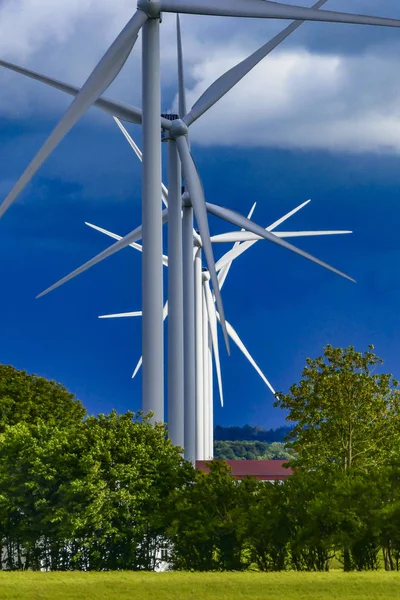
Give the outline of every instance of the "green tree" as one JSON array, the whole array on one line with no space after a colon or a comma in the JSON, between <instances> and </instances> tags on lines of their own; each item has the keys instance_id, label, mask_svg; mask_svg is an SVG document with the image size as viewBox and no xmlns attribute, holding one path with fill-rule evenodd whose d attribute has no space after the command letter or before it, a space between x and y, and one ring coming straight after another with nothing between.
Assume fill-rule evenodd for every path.
<instances>
[{"instance_id":1,"label":"green tree","mask_svg":"<svg viewBox=\"0 0 400 600\"><path fill-rule=\"evenodd\" d=\"M30 425L36 424L40 421L44 421L55 426L60 427L81 421L85 417L86 412L80 401L60 384L35 375L31 375L7 365L0 365L0 434L6 426L24 422Z\"/></svg>"},{"instance_id":2,"label":"green tree","mask_svg":"<svg viewBox=\"0 0 400 600\"><path fill-rule=\"evenodd\" d=\"M325 468L328 464L345 470L376 468L389 462L398 455L400 448L400 395L397 381L388 374L375 373L375 369L384 362L372 352L373 346L363 353L358 352L351 346L345 349L337 348L328 345L324 350L324 355L315 359L307 359L301 381L291 387L289 395L278 393L275 405L289 411L287 419L295 424L289 436L289 445L296 453L296 457L291 460L291 465L314 469Z\"/></svg>"},{"instance_id":3,"label":"green tree","mask_svg":"<svg viewBox=\"0 0 400 600\"><path fill-rule=\"evenodd\" d=\"M400 570L400 464L397 460L393 465L387 465L377 472L374 478L370 483L370 487L374 488L374 495L379 497L380 503L380 507L378 511L378 522L377 527L379 534L380 542L383 552L384 563L385 569L389 571ZM367 494L370 496L370 489Z\"/></svg>"},{"instance_id":4,"label":"green tree","mask_svg":"<svg viewBox=\"0 0 400 600\"><path fill-rule=\"evenodd\" d=\"M262 571L280 571L286 568L288 561L288 548L290 536L287 488L286 483L257 482L256 490L249 499L249 507L247 511L246 526L246 537L252 563L256 564L257 568Z\"/></svg>"},{"instance_id":5,"label":"green tree","mask_svg":"<svg viewBox=\"0 0 400 600\"><path fill-rule=\"evenodd\" d=\"M245 554L248 504L257 482L250 479L239 483L231 474L230 469L224 462L215 461L209 463L210 473L197 472L194 484L187 486L177 494L171 519L170 535L173 550L171 558L173 566L177 569L205 571L214 570L243 570L249 564Z\"/></svg>"},{"instance_id":6,"label":"green tree","mask_svg":"<svg viewBox=\"0 0 400 600\"><path fill-rule=\"evenodd\" d=\"M5 568L17 568L86 569L154 569L157 563L160 547L168 541L165 533L173 493L194 479L194 471L191 465L182 459L180 451L167 440L164 425L153 426L139 415L128 413L121 415L114 413L92 417L68 427L58 428L43 422L30 426L24 423L6 427L0 438L0 532L6 552Z\"/></svg>"}]
</instances>

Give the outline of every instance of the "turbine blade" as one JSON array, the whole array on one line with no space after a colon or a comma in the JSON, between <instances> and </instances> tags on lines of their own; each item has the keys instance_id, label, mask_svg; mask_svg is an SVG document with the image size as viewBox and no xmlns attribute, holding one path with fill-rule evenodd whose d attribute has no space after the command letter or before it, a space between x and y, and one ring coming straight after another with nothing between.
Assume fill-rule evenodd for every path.
<instances>
[{"instance_id":1,"label":"turbine blade","mask_svg":"<svg viewBox=\"0 0 400 600\"><path fill-rule=\"evenodd\" d=\"M141 151L119 119L115 117L113 117L117 125L123 134L138 158L142 163L142 153ZM167 207L168 205L168 191L165 185L161 182L161 188L162 188L161 192L163 204Z\"/></svg>"},{"instance_id":2,"label":"turbine blade","mask_svg":"<svg viewBox=\"0 0 400 600\"><path fill-rule=\"evenodd\" d=\"M292 210L276 221L267 228L267 231L271 231L273 230L281 224L300 210L311 202L311 200L309 199Z\"/></svg>"},{"instance_id":3,"label":"turbine blade","mask_svg":"<svg viewBox=\"0 0 400 600\"><path fill-rule=\"evenodd\" d=\"M166 301L165 305L164 303L163 312L163 321L165 321L168 315L168 301Z\"/></svg>"},{"instance_id":4,"label":"turbine blade","mask_svg":"<svg viewBox=\"0 0 400 600\"><path fill-rule=\"evenodd\" d=\"M120 313L114 314L102 315L97 318L101 319L121 318L123 317L133 317L142 316L142 311L138 311L136 312Z\"/></svg>"},{"instance_id":5,"label":"turbine blade","mask_svg":"<svg viewBox=\"0 0 400 600\"><path fill-rule=\"evenodd\" d=\"M349 230L331 230L322 231L302 231L284 232L278 231L273 234L280 238L306 237L326 236L337 235L341 235L352 234L353 232Z\"/></svg>"},{"instance_id":6,"label":"turbine blade","mask_svg":"<svg viewBox=\"0 0 400 600\"><path fill-rule=\"evenodd\" d=\"M142 123L142 110L136 107L112 100L102 96L95 101L93 105L110 115L115 116L123 120L138 124ZM49 86L64 92L72 96L77 96L80 91L80 88L67 83L63 82L23 67L0 59L0 66L18 73L24 76L43 83Z\"/></svg>"},{"instance_id":7,"label":"turbine blade","mask_svg":"<svg viewBox=\"0 0 400 600\"><path fill-rule=\"evenodd\" d=\"M221 406L224 407L223 392L221 371L218 340L217 323L215 307L208 280L203 283L203 288L205 297L209 323L215 363L220 398Z\"/></svg>"},{"instance_id":8,"label":"turbine blade","mask_svg":"<svg viewBox=\"0 0 400 600\"><path fill-rule=\"evenodd\" d=\"M218 0L218 3L213 0L160 0L161 11L166 12L220 16L280 19L329 22L376 26L392 27L396 28L400 27L400 20L370 16L314 9L278 3L268 0Z\"/></svg>"},{"instance_id":9,"label":"turbine blade","mask_svg":"<svg viewBox=\"0 0 400 600\"><path fill-rule=\"evenodd\" d=\"M308 204L312 200L308 200L301 204L282 217L265 229L268 231L272 231L281 224ZM240 244L240 251L236 252L234 258L237 258L238 256L246 251L258 241L259 241L258 236L256 240L251 233L247 232L248 233L244 234L249 236L247 239L251 241L245 241ZM227 264L226 257L229 262L231 256L227 252L220 260L223 265ZM223 236L214 236L213 240L216 244L220 241L224 241ZM240 240L241 233L237 231L237 238Z\"/></svg>"},{"instance_id":10,"label":"turbine blade","mask_svg":"<svg viewBox=\"0 0 400 600\"><path fill-rule=\"evenodd\" d=\"M237 333L231 325L227 323L228 328L228 332L231 338L254 368L264 382L268 387L275 396L276 392L255 361L250 354ZM219 316L217 312L217 317L219 320Z\"/></svg>"},{"instance_id":11,"label":"turbine blade","mask_svg":"<svg viewBox=\"0 0 400 600\"><path fill-rule=\"evenodd\" d=\"M245 231L231 232L210 237L213 243L238 242L236 243L241 246L241 242L252 241L258 241L262 239L261 236ZM346 230L327 230L315 231L309 230L311 231L274 231L274 235L280 238L301 237L336 235L341 235L353 233L352 231Z\"/></svg>"},{"instance_id":12,"label":"turbine blade","mask_svg":"<svg viewBox=\"0 0 400 600\"><path fill-rule=\"evenodd\" d=\"M40 167L69 131L109 86L115 79L128 57L133 47L139 32L148 17L143 11L138 10L112 44L94 70L64 115L9 194L0 207L0 218L16 199L19 194L30 181Z\"/></svg>"},{"instance_id":13,"label":"turbine blade","mask_svg":"<svg viewBox=\"0 0 400 600\"><path fill-rule=\"evenodd\" d=\"M132 378L133 380L139 371L142 365L143 357L141 356L138 362L132 375Z\"/></svg>"},{"instance_id":14,"label":"turbine blade","mask_svg":"<svg viewBox=\"0 0 400 600\"><path fill-rule=\"evenodd\" d=\"M123 236L118 235L100 227L88 222L85 222L85 225L89 226L89 227L106 235L116 240L121 240ZM140 244L132 243L133 244L128 244L132 247L139 250L140 251L142 251L142 247Z\"/></svg>"},{"instance_id":15,"label":"turbine blade","mask_svg":"<svg viewBox=\"0 0 400 600\"><path fill-rule=\"evenodd\" d=\"M230 269L232 262L231 260L231 262L226 264L222 268L218 274L218 278L220 286L221 290L222 289ZM256 203L254 203L247 217L249 219L251 219L255 209L256 205ZM239 244L240 243L235 240L233 247L234 250ZM242 231L244 231L243 228Z\"/></svg>"},{"instance_id":16,"label":"turbine blade","mask_svg":"<svg viewBox=\"0 0 400 600\"><path fill-rule=\"evenodd\" d=\"M195 121L215 104L224 96L239 82L260 62L305 22L301 20L294 22L248 57L226 72L210 85L193 106L188 114L183 119L187 125L191 125ZM311 8L318 9L325 4L328 0L320 0Z\"/></svg>"},{"instance_id":17,"label":"turbine blade","mask_svg":"<svg viewBox=\"0 0 400 600\"><path fill-rule=\"evenodd\" d=\"M211 237L212 243L234 243L233 248L245 241L251 240L255 240L256 238L255 234L252 234L249 232L241 230L242 231L234 231L215 235ZM256 240L260 239L258 235Z\"/></svg>"},{"instance_id":18,"label":"turbine blade","mask_svg":"<svg viewBox=\"0 0 400 600\"><path fill-rule=\"evenodd\" d=\"M186 97L184 79L183 55L182 40L181 34L180 19L179 14L176 15L177 37L177 46L178 68L178 78L179 84L178 88L179 108L179 116L182 117L186 114L187 110L186 105Z\"/></svg>"},{"instance_id":19,"label":"turbine blade","mask_svg":"<svg viewBox=\"0 0 400 600\"><path fill-rule=\"evenodd\" d=\"M220 290L215 265L208 223L208 219L203 188L194 162L188 147L186 139L181 136L176 139L177 146L182 165L184 177L187 186L194 211L202 242L204 252L209 270L217 305L221 318L221 325L223 330L226 347L229 355L229 340L225 325L225 319Z\"/></svg>"},{"instance_id":20,"label":"turbine blade","mask_svg":"<svg viewBox=\"0 0 400 600\"><path fill-rule=\"evenodd\" d=\"M123 236L120 236L107 230L95 225L88 222L85 222L86 225L116 240L121 240ZM129 246L141 252L143 251L142 245L133 242L133 243L129 244ZM168 266L168 256L164 255L163 256L162 258L164 266Z\"/></svg>"},{"instance_id":21,"label":"turbine blade","mask_svg":"<svg viewBox=\"0 0 400 600\"><path fill-rule=\"evenodd\" d=\"M121 122L118 118L114 116L114 120L126 139L138 158L142 163L142 153L141 151L128 132Z\"/></svg>"},{"instance_id":22,"label":"turbine blade","mask_svg":"<svg viewBox=\"0 0 400 600\"><path fill-rule=\"evenodd\" d=\"M306 252L279 238L275 235L267 231L257 224L236 212L210 203L206 203L207 211L219 217L240 227L246 228L249 231L258 235L299 255L347 279L354 282L354 280L347 275L324 262L318 259Z\"/></svg>"},{"instance_id":23,"label":"turbine blade","mask_svg":"<svg viewBox=\"0 0 400 600\"><path fill-rule=\"evenodd\" d=\"M93 266L122 249L128 246L135 241L141 239L142 233L142 225L128 234L123 238L91 259L68 275L63 278L59 281L48 288L36 297L39 298L59 287L68 281L74 278L78 275L84 272ZM168 217L168 212L166 208L163 212L163 222L165 223Z\"/></svg>"}]
</instances>

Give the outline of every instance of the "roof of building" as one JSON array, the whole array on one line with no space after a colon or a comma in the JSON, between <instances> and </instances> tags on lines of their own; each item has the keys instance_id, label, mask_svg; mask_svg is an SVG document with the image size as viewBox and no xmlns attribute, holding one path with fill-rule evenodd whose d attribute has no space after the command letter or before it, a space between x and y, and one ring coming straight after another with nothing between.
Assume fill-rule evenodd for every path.
<instances>
[{"instance_id":1,"label":"roof of building","mask_svg":"<svg viewBox=\"0 0 400 600\"><path fill-rule=\"evenodd\" d=\"M281 480L286 479L292 474L292 470L284 466L289 461L279 460L226 460L225 462L231 467L232 475L239 479L251 476L261 480ZM196 461L196 467L204 472L208 472L208 463L211 461Z\"/></svg>"}]
</instances>

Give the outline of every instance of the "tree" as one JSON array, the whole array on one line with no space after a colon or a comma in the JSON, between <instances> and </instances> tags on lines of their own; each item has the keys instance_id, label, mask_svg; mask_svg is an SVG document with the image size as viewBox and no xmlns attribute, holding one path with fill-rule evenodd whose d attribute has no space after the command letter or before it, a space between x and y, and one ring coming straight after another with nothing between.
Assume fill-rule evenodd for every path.
<instances>
[{"instance_id":1,"label":"tree","mask_svg":"<svg viewBox=\"0 0 400 600\"><path fill-rule=\"evenodd\" d=\"M194 484L184 487L177 493L171 516L170 534L173 549L171 559L175 569L204 571L217 570L243 570L248 564L245 554L248 504L257 483L250 479L239 482L231 474L230 469L224 462L214 461L209 463L210 473L197 472Z\"/></svg>"},{"instance_id":2,"label":"tree","mask_svg":"<svg viewBox=\"0 0 400 600\"><path fill-rule=\"evenodd\" d=\"M30 425L34 425L41 421L60 427L81 421L86 416L86 411L79 400L78 400L60 384L35 375L31 375L7 365L0 365L0 433L4 431L5 426L24 422Z\"/></svg>"},{"instance_id":3,"label":"tree","mask_svg":"<svg viewBox=\"0 0 400 600\"><path fill-rule=\"evenodd\" d=\"M315 359L307 359L300 383L293 385L287 395L278 393L275 405L289 411L288 420L296 423L289 435L289 447L293 448L298 455L290 461L291 466L299 466L311 469L325 468L329 465L345 470L356 469L368 470L389 462L398 455L400 448L400 394L397 381L390 375L376 373L375 369L384 362L372 352L372 345L363 354L358 352L351 346L345 349L337 348L328 345L324 350L324 355Z\"/></svg>"},{"instance_id":4,"label":"tree","mask_svg":"<svg viewBox=\"0 0 400 600\"><path fill-rule=\"evenodd\" d=\"M118 569L154 569L157 563L159 547L166 542L167 516L171 510L172 494L194 479L194 470L190 463L183 460L178 449L166 438L164 426L151 424L140 415L129 413L118 415L115 411L108 415L100 415L66 427L58 428L43 422L30 426L24 423L6 427L0 438L0 535L5 553L5 566L12 569L21 568L82 569L87 570Z\"/></svg>"},{"instance_id":5,"label":"tree","mask_svg":"<svg viewBox=\"0 0 400 600\"><path fill-rule=\"evenodd\" d=\"M257 482L255 491L249 499L249 506L246 519L246 537L252 563L261 571L280 571L286 568L288 560L288 547L290 536L290 521L288 508L287 481L281 483Z\"/></svg>"}]
</instances>

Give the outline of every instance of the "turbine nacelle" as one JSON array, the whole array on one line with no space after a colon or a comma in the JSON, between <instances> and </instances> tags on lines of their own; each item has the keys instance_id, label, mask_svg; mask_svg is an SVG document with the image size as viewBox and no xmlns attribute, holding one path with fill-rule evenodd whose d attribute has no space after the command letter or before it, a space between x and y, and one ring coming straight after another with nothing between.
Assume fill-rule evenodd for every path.
<instances>
[{"instance_id":1,"label":"turbine nacelle","mask_svg":"<svg viewBox=\"0 0 400 600\"><path fill-rule=\"evenodd\" d=\"M207 268L205 267L203 267L202 270L202 279L203 283L211 281L210 280L210 274Z\"/></svg>"},{"instance_id":2,"label":"turbine nacelle","mask_svg":"<svg viewBox=\"0 0 400 600\"><path fill-rule=\"evenodd\" d=\"M138 0L137 5L138 10L142 11L146 14L148 18L152 18L155 19L160 18L161 12L161 4L159 0Z\"/></svg>"}]
</instances>

